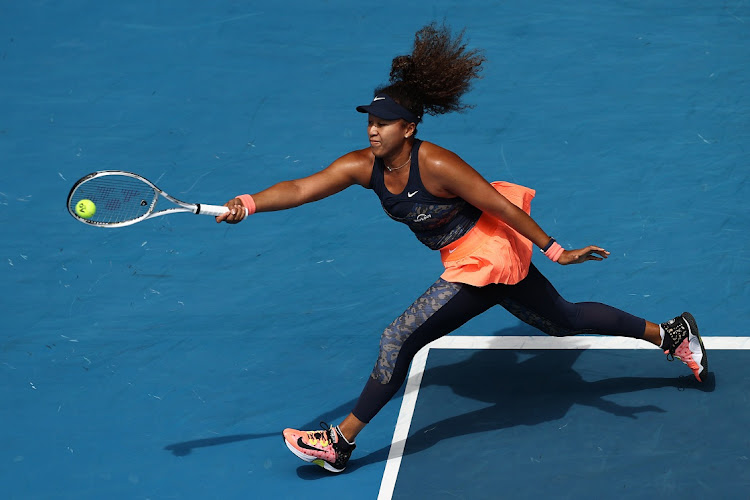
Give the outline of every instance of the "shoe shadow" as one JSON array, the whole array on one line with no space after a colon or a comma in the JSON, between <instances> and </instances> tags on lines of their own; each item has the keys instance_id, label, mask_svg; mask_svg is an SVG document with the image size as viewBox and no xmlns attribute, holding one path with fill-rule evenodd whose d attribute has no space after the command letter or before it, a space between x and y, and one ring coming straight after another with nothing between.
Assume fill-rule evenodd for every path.
<instances>
[{"instance_id":1,"label":"shoe shadow","mask_svg":"<svg viewBox=\"0 0 750 500\"><path fill-rule=\"evenodd\" d=\"M171 452L175 456L183 457L191 454L194 449L229 444L241 441L264 438L272 436L279 435L278 431L273 433L247 434L242 434L223 436L212 438L199 439L176 443L165 446L164 449Z\"/></svg>"},{"instance_id":2,"label":"shoe shadow","mask_svg":"<svg viewBox=\"0 0 750 500\"><path fill-rule=\"evenodd\" d=\"M281 443L282 437L281 428L279 430L271 432L250 434L239 434L192 440L170 444L164 447L164 450L170 451L174 456L186 456L191 454L195 449L230 444L238 442L271 437L278 437ZM319 418L301 425L299 428L304 429L319 429L321 421L331 422L335 422L349 413L356 403L355 399L342 404L335 408L321 415Z\"/></svg>"}]
</instances>

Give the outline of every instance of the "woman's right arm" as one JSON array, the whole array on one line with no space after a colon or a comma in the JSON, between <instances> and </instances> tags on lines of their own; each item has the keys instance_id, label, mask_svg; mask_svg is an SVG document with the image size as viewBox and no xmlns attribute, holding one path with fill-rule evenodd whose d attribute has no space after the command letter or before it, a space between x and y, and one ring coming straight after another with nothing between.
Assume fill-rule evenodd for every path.
<instances>
[{"instance_id":1,"label":"woman's right arm","mask_svg":"<svg viewBox=\"0 0 750 500\"><path fill-rule=\"evenodd\" d=\"M374 159L368 148L363 150L355 151L341 157L324 169L307 177L280 182L266 189L251 195L254 203L256 212L264 212L284 210L322 199L339 192L355 184L365 186L369 184ZM224 204L231 210L227 213L215 218L217 222L237 223L245 218L245 206L240 198L236 197Z\"/></svg>"}]
</instances>

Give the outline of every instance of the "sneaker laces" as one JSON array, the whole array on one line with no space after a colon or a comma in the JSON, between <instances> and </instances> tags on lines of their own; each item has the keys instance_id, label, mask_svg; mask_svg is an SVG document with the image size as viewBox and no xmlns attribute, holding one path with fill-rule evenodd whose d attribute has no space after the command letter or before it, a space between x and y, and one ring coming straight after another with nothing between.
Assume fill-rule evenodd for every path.
<instances>
[{"instance_id":1,"label":"sneaker laces","mask_svg":"<svg viewBox=\"0 0 750 500\"><path fill-rule=\"evenodd\" d=\"M330 446L334 444L331 433L331 427L326 423L321 421L320 424L322 430L307 431L308 441L321 441L325 443L324 447Z\"/></svg>"},{"instance_id":2,"label":"sneaker laces","mask_svg":"<svg viewBox=\"0 0 750 500\"><path fill-rule=\"evenodd\" d=\"M681 317L677 317L661 325L664 329L666 334L665 340L669 339L669 346L664 351L669 361L673 361L675 358L674 354L684 339L688 337L688 329L687 324L683 321Z\"/></svg>"},{"instance_id":3,"label":"sneaker laces","mask_svg":"<svg viewBox=\"0 0 750 500\"><path fill-rule=\"evenodd\" d=\"M337 450L343 450L355 445L353 443L349 443L341 432L339 428L332 426L325 422L321 420L320 425L323 431L316 431L319 432L324 432L327 436L330 443Z\"/></svg>"}]
</instances>

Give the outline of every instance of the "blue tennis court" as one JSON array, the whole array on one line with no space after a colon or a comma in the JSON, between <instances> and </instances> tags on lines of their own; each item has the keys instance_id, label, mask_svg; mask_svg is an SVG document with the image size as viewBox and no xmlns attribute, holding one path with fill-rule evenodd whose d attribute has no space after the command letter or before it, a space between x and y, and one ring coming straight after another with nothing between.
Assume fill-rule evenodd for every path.
<instances>
[{"instance_id":1,"label":"blue tennis court","mask_svg":"<svg viewBox=\"0 0 750 500\"><path fill-rule=\"evenodd\" d=\"M750 345L750 204L750 65L750 5L747 1L707 2L435 2L431 4L285 1L265 3L175 1L110 3L81 0L60 3L33 0L0 3L0 153L4 173L0 186L0 279L5 285L0 324L0 478L4 499L160 499L309 498L323 493L343 498L586 498L713 497L747 499L750 494L750 443L746 429L750 377L745 369ZM181 200L219 204L238 194L319 171L340 155L367 146L364 117L355 111L387 77L392 57L409 52L416 29L443 19L487 55L484 72L465 101L476 106L464 113L424 119L418 136L456 152L490 180L505 180L537 189L531 215L568 249L596 243L613 252L607 261L562 268L535 253L534 262L569 301L602 301L657 322L690 310L700 324L712 364L710 382L699 386L681 363L667 363L660 351L586 336L569 343L542 335L497 307L422 352L406 386L360 435L346 473L333 476L292 456L280 438L282 428L316 429L320 420L335 424L350 411L373 367L381 331L433 282L442 270L440 259L384 214L374 193L356 187L315 204L281 212L259 214L237 226L217 225L208 217L167 216L120 229L96 229L76 222L65 210L70 185L89 172L113 168L138 172Z\"/></svg>"}]
</instances>

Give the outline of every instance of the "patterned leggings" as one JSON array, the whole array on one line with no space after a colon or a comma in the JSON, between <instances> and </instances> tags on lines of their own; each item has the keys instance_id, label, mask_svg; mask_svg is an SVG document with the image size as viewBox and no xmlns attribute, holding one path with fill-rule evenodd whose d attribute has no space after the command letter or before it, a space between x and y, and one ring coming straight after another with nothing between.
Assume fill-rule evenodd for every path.
<instances>
[{"instance_id":1,"label":"patterned leggings","mask_svg":"<svg viewBox=\"0 0 750 500\"><path fill-rule=\"evenodd\" d=\"M478 287L439 279L398 318L386 328L381 337L379 357L352 413L361 421L368 423L393 396L405 381L410 363L418 351L427 344L451 332L494 305L500 305L524 322L552 336L567 336L586 333L642 338L645 331L645 320L604 304L589 302L571 303L562 298L552 285L532 264L527 277L516 285L501 284Z\"/></svg>"}]
</instances>

